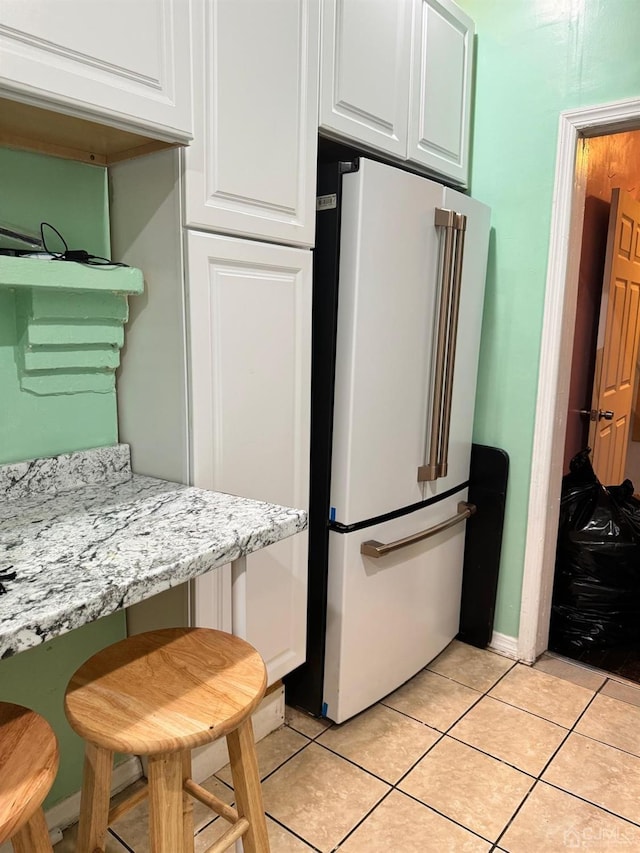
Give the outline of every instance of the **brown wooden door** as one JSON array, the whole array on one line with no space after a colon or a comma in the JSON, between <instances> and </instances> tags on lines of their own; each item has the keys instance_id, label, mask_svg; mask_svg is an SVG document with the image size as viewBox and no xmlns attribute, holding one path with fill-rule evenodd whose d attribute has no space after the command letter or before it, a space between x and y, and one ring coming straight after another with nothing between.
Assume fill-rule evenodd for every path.
<instances>
[{"instance_id":1,"label":"brown wooden door","mask_svg":"<svg viewBox=\"0 0 640 853\"><path fill-rule=\"evenodd\" d=\"M612 196L605 265L592 402L592 420L589 435L589 443L593 450L593 466L598 477L604 485L618 484L624 479L625 465L632 410L635 368L638 350L640 307L640 203L617 188L612 190Z\"/></svg>"}]
</instances>

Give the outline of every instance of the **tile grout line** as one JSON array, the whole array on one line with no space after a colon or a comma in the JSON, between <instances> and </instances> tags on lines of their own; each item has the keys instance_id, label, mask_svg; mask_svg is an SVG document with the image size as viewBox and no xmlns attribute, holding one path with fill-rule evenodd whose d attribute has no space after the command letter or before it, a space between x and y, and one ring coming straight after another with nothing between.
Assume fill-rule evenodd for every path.
<instances>
[{"instance_id":1,"label":"tile grout line","mask_svg":"<svg viewBox=\"0 0 640 853\"><path fill-rule=\"evenodd\" d=\"M403 716L416 722L433 731L438 733L439 737L400 777L395 783L390 782L346 756L339 753L322 743L317 742L317 746L345 761L373 778L390 786L388 791L377 801L347 833L340 841L338 845L332 849L332 853L340 847L390 794L394 791L408 797L422 806L437 814L448 821L492 845L493 842L450 817L440 812L432 806L427 804L410 794L397 787L406 777L446 735L446 732L441 732L426 723L387 705L380 701L376 703L399 713ZM479 701L483 698L484 694L480 694L478 700L463 713L459 720ZM324 732L318 734L319 738Z\"/></svg>"},{"instance_id":2,"label":"tile grout line","mask_svg":"<svg viewBox=\"0 0 640 853\"><path fill-rule=\"evenodd\" d=\"M640 823L632 820L624 816L612 811L606 807L589 800L582 796L567 790L556 783L553 783L543 779L536 780L537 781L580 801L586 804L606 813L635 827L640 827Z\"/></svg>"},{"instance_id":3,"label":"tile grout line","mask_svg":"<svg viewBox=\"0 0 640 853\"><path fill-rule=\"evenodd\" d=\"M481 692L479 688L458 680L452 676L439 672L436 670L430 669L428 666L419 671L429 672L440 676L462 686ZM519 662L514 660L506 670L484 691L483 695L493 688L510 672L517 666Z\"/></svg>"},{"instance_id":4,"label":"tile grout line","mask_svg":"<svg viewBox=\"0 0 640 853\"><path fill-rule=\"evenodd\" d=\"M593 695L578 716L570 728L566 728L558 723L505 701L489 695L492 690L519 664L515 661L492 685L479 695L478 699L457 718L443 733L426 722L385 703L383 698L378 704L403 715L408 719L415 721L439 734L437 739L411 766L395 783L391 783L352 760L321 743L317 744L328 752L346 761L363 772L382 782L391 786L387 792L358 822L342 839L333 850L337 851L347 840L370 816L375 809L395 791L404 795L448 821L492 845L491 850L497 850L504 835L531 795L538 783L546 784L590 805L600 808L602 807L546 781L541 778L571 734L575 732L575 728L591 706L596 696L600 694L609 679L607 678L597 689L593 690ZM450 737L454 740L527 776L532 782L531 787L498 837L495 841L488 839L434 808L408 793L397 788L407 776L445 737ZM490 698L547 722L555 725L566 732L562 740L537 776L535 776L472 745L459 740L449 733L484 697ZM476 689L469 685L425 667L422 671L427 671L445 678L454 683L472 689ZM622 816L603 808L602 810L634 826L634 822ZM325 730L310 738L310 742L314 742L332 727L328 726ZM620 749L592 738L591 739L611 748ZM568 679L563 679L558 676L552 676L571 684L576 684ZM632 756L624 750L618 750ZM284 828L289 829L286 825L282 824ZM585 685L574 685L580 687Z\"/></svg>"},{"instance_id":5,"label":"tile grout line","mask_svg":"<svg viewBox=\"0 0 640 853\"><path fill-rule=\"evenodd\" d=\"M273 769L267 773L264 777L260 779L260 786L271 777L276 772L298 755L306 749L313 743L316 741L309 740L306 744L304 744L298 749L286 758L283 762L279 764Z\"/></svg>"},{"instance_id":6,"label":"tile grout line","mask_svg":"<svg viewBox=\"0 0 640 853\"><path fill-rule=\"evenodd\" d=\"M545 784L578 800L601 810L633 826L639 826L635 822L557 785L541 778L567 741L571 734L581 734L574 730L611 678L607 677L599 687L593 691L593 695L569 729L553 721L488 694L517 666L518 662L514 661L512 665L467 708L443 733L427 723L393 707L380 700L377 704L394 711L411 720L416 722L440 735L396 782L392 783L360 765L355 761L326 746L317 739L336 725L332 723L312 737L300 731L285 720L284 725L308 740L303 745L274 768L261 780L261 784L268 779L311 744L315 743L327 752L345 761L371 777L389 786L389 789L346 834L332 850L337 851L390 795L394 791L406 796L451 823L491 845L491 851L497 850L501 840L539 783ZM487 838L410 794L397 788L415 768L446 736L458 742L529 777L532 781L531 787L496 840ZM551 723L566 731L566 735L545 764L539 774L535 776L507 762L457 738L450 733L455 726L481 702L483 698L490 698ZM269 818L316 853L322 853L319 849L274 816L266 812ZM580 736L636 758L640 756L587 735ZM469 685L425 667L422 671L430 672L469 689L476 690ZM109 829L109 833L130 853L136 853L115 831ZM212 774L215 779L229 790L234 791L225 781ZM217 815L198 831L197 835L212 824L217 819ZM573 684L570 680L553 675L560 680Z\"/></svg>"},{"instance_id":7,"label":"tile grout line","mask_svg":"<svg viewBox=\"0 0 640 853\"><path fill-rule=\"evenodd\" d=\"M416 760L394 784L387 781L342 755L321 744L328 751L348 761L359 769L392 786L390 789L361 819L346 835L331 853L335 853L340 847L387 797L394 791L406 796L451 823L491 845L495 847L497 842L485 837L437 809L398 787L415 767L447 736L449 731L487 695L488 691L492 689L517 665L517 660L491 685L483 692L477 691L479 695L477 700L468 708L442 733L430 725L386 704L381 699L377 704L398 712L409 719L413 720L439 733L440 737ZM514 767L518 771L532 779L532 784L530 790L535 786L536 778ZM455 683L470 689L477 690L446 676L441 676ZM512 768L512 766L477 749L477 751ZM435 672L424 667L422 671ZM440 676L440 673L433 673Z\"/></svg>"},{"instance_id":8,"label":"tile grout line","mask_svg":"<svg viewBox=\"0 0 640 853\"><path fill-rule=\"evenodd\" d=\"M596 690L589 701L583 709L578 715L572 726L567 731L566 735L556 749L552 754L538 776L541 781L542 776L546 771L551 763L565 744L571 734L574 733L576 726L593 703L598 693Z\"/></svg>"},{"instance_id":9,"label":"tile grout line","mask_svg":"<svg viewBox=\"0 0 640 853\"><path fill-rule=\"evenodd\" d=\"M431 811L442 817L449 822L454 824L480 839L490 844L496 843L490 839L481 835L478 831L474 830L448 815L440 811L432 805L426 803L415 796L405 791L394 786L393 790L411 799Z\"/></svg>"},{"instance_id":10,"label":"tile grout line","mask_svg":"<svg viewBox=\"0 0 640 853\"><path fill-rule=\"evenodd\" d=\"M573 732L579 721L594 701L599 691L593 691L593 695L589 701L578 715L571 728L567 729L565 735L557 747L553 752L535 779L533 784L525 797L516 809L505 827L496 840L495 844L499 845L502 839L526 803L533 792L539 784L548 784L541 778Z\"/></svg>"},{"instance_id":11,"label":"tile grout line","mask_svg":"<svg viewBox=\"0 0 640 853\"><path fill-rule=\"evenodd\" d=\"M481 695L479 699L469 708L443 733L443 737L448 736L457 741L457 738L453 738L449 733L469 712L485 698L494 698L489 696L489 692L494 689L510 673L518 666L518 661L514 661L512 666L511 666L488 688ZM494 842L489 839L485 839L492 845L492 850L497 848L500 840L519 811L530 795L537 783L537 778L532 776L517 768L512 768L523 773L532 779L532 783L527 793L503 829L498 835ZM498 761L502 761L486 753L482 753L488 757ZM469 827L463 827L468 831L473 832ZM476 748L468 744L463 744L467 747ZM500 762L508 766L513 767L505 762ZM568 737L569 732L566 733ZM477 751L482 752L482 750Z\"/></svg>"},{"instance_id":12,"label":"tile grout line","mask_svg":"<svg viewBox=\"0 0 640 853\"><path fill-rule=\"evenodd\" d=\"M466 742L451 734L447 733L446 736L457 743L469 748L482 755L489 758L534 780L538 778L535 774L522 769L523 768L517 766L474 745Z\"/></svg>"},{"instance_id":13,"label":"tile grout line","mask_svg":"<svg viewBox=\"0 0 640 853\"><path fill-rule=\"evenodd\" d=\"M118 841L119 844L129 853L136 853L136 851L126 842L113 830L108 826L107 832Z\"/></svg>"},{"instance_id":14,"label":"tile grout line","mask_svg":"<svg viewBox=\"0 0 640 853\"><path fill-rule=\"evenodd\" d=\"M606 747L612 749L636 759L640 760L640 755L634 753L610 743L598 739L598 738L573 730L570 733L594 742Z\"/></svg>"},{"instance_id":15,"label":"tile grout line","mask_svg":"<svg viewBox=\"0 0 640 853\"><path fill-rule=\"evenodd\" d=\"M575 728L586 713L597 696L603 696L614 701L622 702L633 707L640 707L608 695L602 692L607 683L611 680L607 677L603 683L595 692L594 696L576 720L573 727L570 732L593 741L602 745L616 750L624 754L629 755L640 760L640 755L629 751L615 745L575 730Z\"/></svg>"},{"instance_id":16,"label":"tile grout line","mask_svg":"<svg viewBox=\"0 0 640 853\"><path fill-rule=\"evenodd\" d=\"M336 726L336 723L331 722L319 732L316 735L312 736L298 729L292 724L286 720L286 715L285 717L284 726L285 726L302 735L310 740L315 741L318 737L322 736L325 732ZM310 719L316 720L317 718L311 717ZM327 718L318 718L320 719L329 719Z\"/></svg>"},{"instance_id":17,"label":"tile grout line","mask_svg":"<svg viewBox=\"0 0 640 853\"><path fill-rule=\"evenodd\" d=\"M386 799L387 799L395 788L390 787L388 791L380 798L346 834L339 842L338 844L331 848L331 853L335 853L348 839L370 816L382 803Z\"/></svg>"},{"instance_id":18,"label":"tile grout line","mask_svg":"<svg viewBox=\"0 0 640 853\"><path fill-rule=\"evenodd\" d=\"M275 823L287 832L305 844L314 853L322 853L322 851L292 829L281 821L268 812L264 813Z\"/></svg>"},{"instance_id":19,"label":"tile grout line","mask_svg":"<svg viewBox=\"0 0 640 853\"><path fill-rule=\"evenodd\" d=\"M517 666L518 662L514 661L512 665L491 685L485 690L473 704L442 733L440 738L433 744L421 759L413 764L399 780L393 788L408 796L450 821L485 841L494 846L490 849L497 847L498 841L504 833L504 829L498 836L498 840L494 841L478 834L477 832L451 818L451 817L440 812L432 806L425 803L397 787L429 752L446 737L450 737L458 742L463 743L448 733L481 701L488 696L490 690L492 690ZM514 767L503 761L468 744L462 744L474 749L490 758L506 765L522 773L532 779L532 784L527 794L524 799L526 800L536 784L536 778L526 772ZM462 686L469 687L469 685L463 685ZM453 678L448 680L454 681ZM515 812L511 819L515 816Z\"/></svg>"},{"instance_id":20,"label":"tile grout line","mask_svg":"<svg viewBox=\"0 0 640 853\"><path fill-rule=\"evenodd\" d=\"M391 783L347 757L321 743L317 744L337 757L341 758L376 779L391 786L389 790L358 822L342 839L334 850L335 851L364 823L376 808L395 791L400 793L432 811L448 821L492 845L492 850L497 849L502 838L520 811L539 782L548 785L590 805L600 808L602 807L546 781L541 778L544 773L574 730L597 696L601 692L608 680L607 678L597 689L593 691L593 695L578 716L571 727L567 729L554 721L489 695L492 690L518 665L515 661L495 682L479 695L478 699L457 718L443 733L428 724L387 704L382 699L378 704L388 708L438 733L439 737L405 772L395 783ZM527 776L532 782L531 787L496 840L488 839L434 808L433 806L423 802L418 798L402 790L398 787L408 775L445 737L450 737L460 743ZM466 744L449 733L484 697L490 698L517 709L550 723L567 732L560 743L537 776L531 774L470 744ZM473 689L468 685L424 667L423 671L428 671L468 688ZM611 812L607 809L602 809L614 817L618 817L631 825L636 825L633 821ZM328 726L323 732L319 732L314 738L310 738L310 742L314 742L333 726ZM567 679L562 679L558 676L552 676L568 683L576 684ZM592 738L590 739L612 748L617 748ZM633 753L627 753L624 749L620 751L633 756ZM302 749L306 748L310 744L306 744ZM284 828L289 829L286 825L282 824ZM584 685L575 685L579 687Z\"/></svg>"}]
</instances>

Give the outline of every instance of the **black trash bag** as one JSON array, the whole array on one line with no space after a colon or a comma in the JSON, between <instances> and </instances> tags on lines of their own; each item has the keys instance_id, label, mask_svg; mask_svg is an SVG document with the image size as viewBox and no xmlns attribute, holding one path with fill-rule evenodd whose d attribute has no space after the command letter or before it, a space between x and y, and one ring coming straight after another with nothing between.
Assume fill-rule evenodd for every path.
<instances>
[{"instance_id":1,"label":"black trash bag","mask_svg":"<svg viewBox=\"0 0 640 853\"><path fill-rule=\"evenodd\" d=\"M550 632L550 649L571 654L588 649L607 648L640 640L640 500L635 498L633 484L628 479L618 486L603 487L599 482L589 460L590 450L586 449L572 458L569 474L563 478Z\"/></svg>"}]
</instances>

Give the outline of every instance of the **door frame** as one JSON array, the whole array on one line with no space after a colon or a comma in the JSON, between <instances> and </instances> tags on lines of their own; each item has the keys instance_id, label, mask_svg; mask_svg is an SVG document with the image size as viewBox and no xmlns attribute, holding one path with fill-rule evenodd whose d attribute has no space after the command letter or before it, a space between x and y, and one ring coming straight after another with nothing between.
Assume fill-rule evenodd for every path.
<instances>
[{"instance_id":1,"label":"door frame","mask_svg":"<svg viewBox=\"0 0 640 853\"><path fill-rule=\"evenodd\" d=\"M560 114L550 237L536 407L518 644L518 659L532 664L547 648L554 573L562 472L577 297L579 264L586 185L587 161L580 142L584 138L640 128L640 99L634 98L564 112Z\"/></svg>"}]
</instances>

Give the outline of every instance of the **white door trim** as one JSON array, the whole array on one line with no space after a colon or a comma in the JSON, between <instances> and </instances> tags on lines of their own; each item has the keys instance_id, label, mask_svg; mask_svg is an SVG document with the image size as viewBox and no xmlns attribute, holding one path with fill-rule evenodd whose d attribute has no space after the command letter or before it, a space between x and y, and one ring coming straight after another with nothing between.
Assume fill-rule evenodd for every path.
<instances>
[{"instance_id":1,"label":"white door trim","mask_svg":"<svg viewBox=\"0 0 640 853\"><path fill-rule=\"evenodd\" d=\"M564 112L560 115L555 179L537 396L518 646L518 656L522 661L533 662L547 647L561 486L560 472L562 467L577 294L578 272L586 178L586 163L577 150L580 138L640 128L640 99L636 98Z\"/></svg>"}]
</instances>

